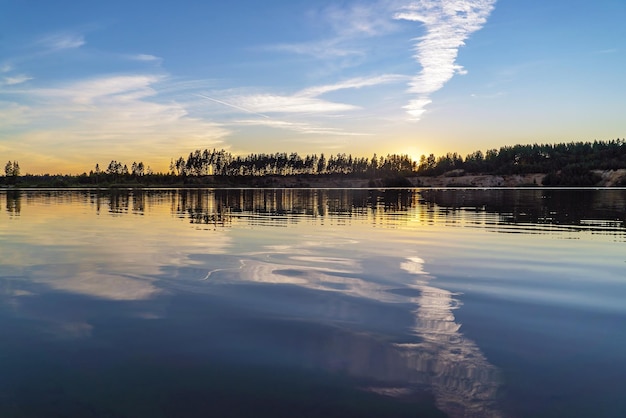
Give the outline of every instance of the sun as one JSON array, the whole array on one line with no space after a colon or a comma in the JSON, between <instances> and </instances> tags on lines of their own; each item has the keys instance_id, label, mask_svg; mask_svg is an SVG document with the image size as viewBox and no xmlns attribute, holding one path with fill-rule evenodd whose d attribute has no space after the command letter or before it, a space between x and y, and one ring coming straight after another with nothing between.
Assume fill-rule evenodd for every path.
<instances>
[{"instance_id":1,"label":"sun","mask_svg":"<svg viewBox=\"0 0 626 418\"><path fill-rule=\"evenodd\" d=\"M425 152L415 147L404 147L398 154L404 155L408 155L414 162L419 163L420 159L422 155L425 155Z\"/></svg>"}]
</instances>

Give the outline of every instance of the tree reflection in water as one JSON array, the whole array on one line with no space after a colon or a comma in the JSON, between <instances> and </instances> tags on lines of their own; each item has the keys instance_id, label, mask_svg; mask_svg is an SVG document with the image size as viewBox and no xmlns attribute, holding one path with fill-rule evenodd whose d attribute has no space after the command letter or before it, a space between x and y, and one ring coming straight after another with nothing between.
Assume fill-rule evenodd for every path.
<instances>
[{"instance_id":1,"label":"tree reflection in water","mask_svg":"<svg viewBox=\"0 0 626 418\"><path fill-rule=\"evenodd\" d=\"M449 225L505 233L557 234L567 230L569 238L582 231L624 242L626 235L626 191L573 190L569 191L531 190L273 190L241 190L59 191L22 192L14 191L0 192L7 215L20 224L30 212L29 201L36 198L38 203L70 204L74 201L87 202L80 213L91 210L128 227L127 231L142 231L142 243L185 236L190 246L172 252L175 243L118 256L130 247L101 246L100 251L120 265L116 276L131 280L148 278L136 294L129 292L130 287L98 274L111 266L81 258L78 265L96 268L79 270L45 267L31 277L58 289L118 300L149 299L169 286L186 286L194 292L211 291L210 286L232 287L242 283L255 284L249 299L258 300L259 287L275 298L261 308L287 316L294 312L308 324L330 325L322 332L293 341L293 334L271 342L278 352L291 354L308 365L353 376L367 390L389 396L417 398L431 392L439 408L453 417L499 417L497 397L501 384L498 370L489 362L476 343L465 336L455 316L461 297L436 285L435 275L427 273L428 267L441 279L444 275L424 253L429 239ZM379 330L371 323L391 305L410 318L410 330L391 332L393 318L381 318ZM298 301L281 298L276 285L308 292ZM132 217L159 211L163 217L141 217L149 225L143 230L135 229ZM412 234L436 225L419 245L411 246ZM172 273L182 266L199 273L194 282L183 274L172 279ZM154 252L158 258L141 265L134 261ZM228 238L229 248L207 244ZM367 232L358 241L348 235L356 230ZM286 242L269 237L283 229ZM234 292L234 304L244 302L242 292ZM46 250L57 245L58 236L51 237ZM167 254L180 254L180 260L163 260ZM85 223L95 223L99 216L85 216ZM85 288L84 283L98 284L96 290ZM338 232L336 226L356 226ZM312 236L302 236L305 226ZM404 242L389 237L403 235ZM604 305L608 293L600 293ZM42 237L33 234L40 246ZM20 289L9 289L14 296ZM404 230L394 235L395 228Z\"/></svg>"}]
</instances>

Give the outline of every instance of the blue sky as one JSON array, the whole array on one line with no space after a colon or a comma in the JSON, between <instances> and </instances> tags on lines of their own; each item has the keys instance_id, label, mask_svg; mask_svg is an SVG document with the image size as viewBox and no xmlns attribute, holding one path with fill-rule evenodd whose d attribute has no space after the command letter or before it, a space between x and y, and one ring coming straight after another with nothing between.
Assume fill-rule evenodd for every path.
<instances>
[{"instance_id":1,"label":"blue sky","mask_svg":"<svg viewBox=\"0 0 626 418\"><path fill-rule=\"evenodd\" d=\"M142 161L156 170L165 170L171 158L202 148L225 148L236 154L254 152L345 153L362 156L392 153L424 154L454 151L462 154L517 143L542 143L614 139L626 137L626 2L620 0L577 1L448 0L326 1L176 1L110 0L106 2L0 0L0 160L19 160L24 173L87 172L97 163Z\"/></svg>"}]
</instances>

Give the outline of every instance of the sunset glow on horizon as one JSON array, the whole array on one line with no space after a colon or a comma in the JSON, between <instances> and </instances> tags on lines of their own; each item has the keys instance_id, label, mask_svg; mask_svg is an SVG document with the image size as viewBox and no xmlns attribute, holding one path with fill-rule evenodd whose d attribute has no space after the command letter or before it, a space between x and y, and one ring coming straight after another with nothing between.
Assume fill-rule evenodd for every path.
<instances>
[{"instance_id":1,"label":"sunset glow on horizon","mask_svg":"<svg viewBox=\"0 0 626 418\"><path fill-rule=\"evenodd\" d=\"M609 140L626 137L623 70L626 63L626 4L622 0L509 2L502 0L369 0L301 2L270 0L261 4L247 0L229 2L111 1L92 4L70 0L42 3L5 0L0 25L0 161L19 161L23 174L64 173L79 174L116 160L129 165L141 161L155 172L167 172L172 157L185 156L196 149L224 149L238 156L251 153L348 154L369 158L373 155L407 154L417 161L422 154L468 153L517 144Z\"/></svg>"}]
</instances>

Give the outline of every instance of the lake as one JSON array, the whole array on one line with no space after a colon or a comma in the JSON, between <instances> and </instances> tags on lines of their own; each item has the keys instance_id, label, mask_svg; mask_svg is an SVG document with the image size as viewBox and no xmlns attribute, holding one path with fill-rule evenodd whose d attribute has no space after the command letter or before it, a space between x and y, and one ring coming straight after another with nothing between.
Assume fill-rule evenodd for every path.
<instances>
[{"instance_id":1,"label":"lake","mask_svg":"<svg viewBox=\"0 0 626 418\"><path fill-rule=\"evenodd\" d=\"M417 189L405 190L283 189L203 190L126 191L70 190L0 191L0 417L626 417L626 190L550 189Z\"/></svg>"}]
</instances>

